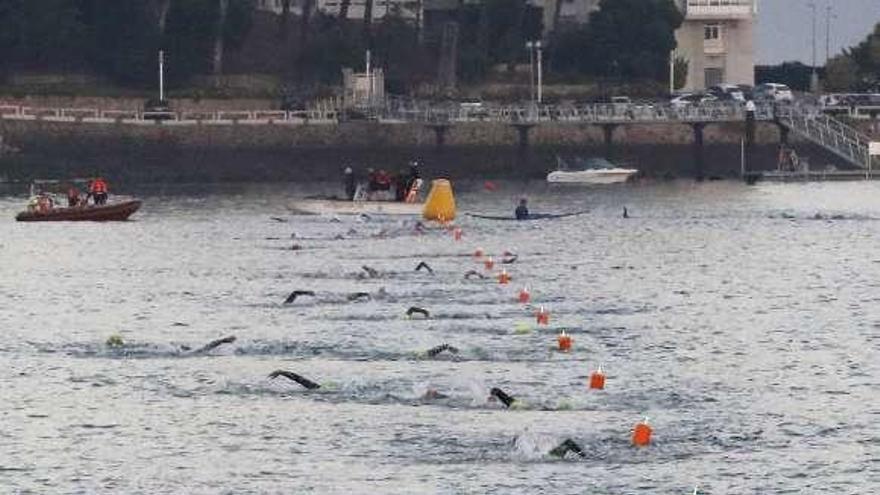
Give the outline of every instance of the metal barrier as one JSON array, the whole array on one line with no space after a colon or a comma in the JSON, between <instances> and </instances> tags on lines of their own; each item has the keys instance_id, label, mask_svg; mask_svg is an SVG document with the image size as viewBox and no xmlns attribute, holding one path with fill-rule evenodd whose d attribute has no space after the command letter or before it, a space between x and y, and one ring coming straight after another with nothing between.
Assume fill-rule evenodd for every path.
<instances>
[{"instance_id":1,"label":"metal barrier","mask_svg":"<svg viewBox=\"0 0 880 495\"><path fill-rule=\"evenodd\" d=\"M493 123L515 125L529 125L546 123L595 124L624 124L737 122L745 119L745 108L739 103L721 103L681 106L664 103L606 104L510 105L475 107L462 106L456 103L435 103L412 100L392 99L384 107L358 110L359 120L398 124L446 125L460 123ZM350 114L335 102L321 102L307 109L291 111L275 110L148 112L137 110L105 110L85 108L52 108L0 105L0 119L99 122L111 121L134 124L167 122L182 125L214 124L218 125L241 124L333 124L347 119ZM757 104L755 120L766 121L774 119L774 104ZM858 115L872 116L880 114L880 108L857 108L853 111ZM820 107L803 105L797 108L819 114L823 111Z\"/></svg>"},{"instance_id":2,"label":"metal barrier","mask_svg":"<svg viewBox=\"0 0 880 495\"><path fill-rule=\"evenodd\" d=\"M776 117L784 125L798 134L855 165L867 169L872 169L871 158L869 154L869 145L870 139L856 129L824 113L817 107L809 107L798 105L785 105L776 108Z\"/></svg>"}]
</instances>

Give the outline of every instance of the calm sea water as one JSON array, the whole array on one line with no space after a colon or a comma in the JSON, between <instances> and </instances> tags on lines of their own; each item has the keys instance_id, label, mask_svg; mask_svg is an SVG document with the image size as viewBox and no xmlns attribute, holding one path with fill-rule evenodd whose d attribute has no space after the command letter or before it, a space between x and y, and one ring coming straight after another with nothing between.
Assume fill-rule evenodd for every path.
<instances>
[{"instance_id":1,"label":"calm sea water","mask_svg":"<svg viewBox=\"0 0 880 495\"><path fill-rule=\"evenodd\" d=\"M159 189L138 191L146 205L130 222L113 224L16 224L12 218L26 198L14 195L0 196L0 485L5 493L632 493L689 494L698 485L702 494L878 493L880 484L880 183L849 183L792 185L682 182L589 189L551 189L542 184L505 184L495 193L460 185L460 211L507 213L521 194L528 194L533 211L591 210L589 215L545 222L493 222L461 217L462 242L436 229L420 235L400 220L290 216L285 206L292 198L335 186L227 186L221 189ZM483 270L470 255L478 245L490 253L517 252L510 286L462 277L468 269ZM522 285L552 313L549 327L535 327L533 310L514 301ZM630 429L647 415L654 429L654 445L639 450L629 445ZM586 460L556 460L546 452L568 437L584 446ZM277 369L295 371L325 385L315 392L266 375ZM524 402L519 410L506 410L486 397L496 385ZM459 355L426 360L420 352L444 342L460 348ZM604 392L587 390L587 375L601 364L609 376ZM238 340L202 356L187 351L229 334ZM575 337L573 353L555 353L555 335L564 328ZM431 310L429 320L403 317L412 304ZM281 302L295 288L317 291L286 306ZM364 291L375 295L371 301L348 302L347 294ZM380 278L363 279L362 264L380 270ZM125 340L120 349L105 343L114 334ZM424 259L435 274L413 270ZM429 388L447 397L424 399Z\"/></svg>"}]
</instances>

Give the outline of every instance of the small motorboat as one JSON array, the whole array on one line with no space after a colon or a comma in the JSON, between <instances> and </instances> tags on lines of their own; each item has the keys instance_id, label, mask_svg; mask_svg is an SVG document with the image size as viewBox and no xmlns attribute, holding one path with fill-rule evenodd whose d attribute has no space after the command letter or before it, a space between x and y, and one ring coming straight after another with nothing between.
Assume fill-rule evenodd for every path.
<instances>
[{"instance_id":1,"label":"small motorboat","mask_svg":"<svg viewBox=\"0 0 880 495\"><path fill-rule=\"evenodd\" d=\"M603 158L590 158L582 161L577 167L573 168L557 156L559 169L548 174L547 179L548 183L567 184L612 184L625 182L640 171L637 169L618 166Z\"/></svg>"},{"instance_id":2,"label":"small motorboat","mask_svg":"<svg viewBox=\"0 0 880 495\"><path fill-rule=\"evenodd\" d=\"M87 197L79 196L75 206L61 207L56 195L59 190L68 187L82 186L88 183L89 179L71 179L67 180L34 180L30 186L30 198L27 209L15 215L16 221L24 222L59 221L122 221L126 220L141 207L142 202L137 199L117 196L115 200L104 204L87 204Z\"/></svg>"},{"instance_id":3,"label":"small motorboat","mask_svg":"<svg viewBox=\"0 0 880 495\"><path fill-rule=\"evenodd\" d=\"M71 207L54 207L47 209L31 209L16 214L16 220L23 222L48 221L122 221L126 220L139 209L142 203L140 200L133 199L114 202L102 205L83 205Z\"/></svg>"},{"instance_id":4,"label":"small motorboat","mask_svg":"<svg viewBox=\"0 0 880 495\"><path fill-rule=\"evenodd\" d=\"M329 197L307 198L293 201L289 205L290 211L300 214L325 215L357 215L361 214L372 215L398 215L409 216L422 215L425 203L418 200L418 194L421 189L422 179L417 179L413 187L406 196L406 201L396 201L389 199L377 199L368 195L364 187L360 184L356 190L353 200L341 199L337 197Z\"/></svg>"},{"instance_id":5,"label":"small motorboat","mask_svg":"<svg viewBox=\"0 0 880 495\"><path fill-rule=\"evenodd\" d=\"M360 214L377 215L421 215L424 208L424 203L409 203L393 201L348 200L334 199L302 199L293 201L288 206L292 212L301 214L324 215L356 215Z\"/></svg>"}]
</instances>

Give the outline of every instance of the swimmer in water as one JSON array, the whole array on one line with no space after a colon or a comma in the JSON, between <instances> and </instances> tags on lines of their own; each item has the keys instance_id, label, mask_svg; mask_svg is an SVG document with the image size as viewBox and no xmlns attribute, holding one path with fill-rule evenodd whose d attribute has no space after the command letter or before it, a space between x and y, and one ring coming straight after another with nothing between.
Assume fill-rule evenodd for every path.
<instances>
[{"instance_id":1,"label":"swimmer in water","mask_svg":"<svg viewBox=\"0 0 880 495\"><path fill-rule=\"evenodd\" d=\"M232 343L236 341L236 336L228 336L223 338L217 339L196 350L191 353L194 354L204 354L222 345ZM189 350L188 348L184 347L183 350Z\"/></svg>"},{"instance_id":2,"label":"swimmer in water","mask_svg":"<svg viewBox=\"0 0 880 495\"><path fill-rule=\"evenodd\" d=\"M498 400L508 408L510 408L516 401L516 399L508 394L504 391L497 387L493 387L490 391L490 397L494 398Z\"/></svg>"},{"instance_id":3,"label":"swimmer in water","mask_svg":"<svg viewBox=\"0 0 880 495\"><path fill-rule=\"evenodd\" d=\"M469 270L469 271L465 273L464 277L467 281L468 280L472 277L476 277L480 279L484 279L487 277L482 274L478 272L475 270Z\"/></svg>"},{"instance_id":4,"label":"swimmer in water","mask_svg":"<svg viewBox=\"0 0 880 495\"><path fill-rule=\"evenodd\" d=\"M515 210L515 216L517 220L525 220L529 218L529 210L527 204L527 198L522 198L519 203L519 204Z\"/></svg>"},{"instance_id":5,"label":"swimmer in water","mask_svg":"<svg viewBox=\"0 0 880 495\"><path fill-rule=\"evenodd\" d=\"M314 390L319 389L321 385L293 372L282 370L276 370L269 374L267 378L274 379L280 376L284 377L299 384L300 385L309 390Z\"/></svg>"},{"instance_id":6,"label":"swimmer in water","mask_svg":"<svg viewBox=\"0 0 880 495\"><path fill-rule=\"evenodd\" d=\"M406 311L406 316L411 318L414 313L422 314L426 319L431 317L428 310L419 307L413 306Z\"/></svg>"},{"instance_id":7,"label":"swimmer in water","mask_svg":"<svg viewBox=\"0 0 880 495\"><path fill-rule=\"evenodd\" d=\"M506 253L504 258L501 261L502 264L512 264L516 262L518 258L518 255L511 253Z\"/></svg>"},{"instance_id":8,"label":"swimmer in water","mask_svg":"<svg viewBox=\"0 0 880 495\"><path fill-rule=\"evenodd\" d=\"M430 274L434 274L433 270L426 262L422 261L416 266L415 271L419 271L423 268L427 270Z\"/></svg>"},{"instance_id":9,"label":"swimmer in water","mask_svg":"<svg viewBox=\"0 0 880 495\"><path fill-rule=\"evenodd\" d=\"M449 398L449 396L438 391L437 389L429 388L421 398L424 400L438 400L445 399Z\"/></svg>"},{"instance_id":10,"label":"swimmer in water","mask_svg":"<svg viewBox=\"0 0 880 495\"><path fill-rule=\"evenodd\" d=\"M357 292L346 295L346 299L349 301L355 301L364 299L365 300L371 300L372 298L370 294L366 292Z\"/></svg>"},{"instance_id":11,"label":"swimmer in water","mask_svg":"<svg viewBox=\"0 0 880 495\"><path fill-rule=\"evenodd\" d=\"M295 301L297 297L302 296L309 296L314 297L316 292L309 290L295 290L286 298L283 304L290 304Z\"/></svg>"},{"instance_id":12,"label":"swimmer in water","mask_svg":"<svg viewBox=\"0 0 880 495\"><path fill-rule=\"evenodd\" d=\"M427 357L433 358L442 353L446 351L452 354L458 354L460 350L450 345L445 343L434 347L430 349L426 352Z\"/></svg>"},{"instance_id":13,"label":"swimmer in water","mask_svg":"<svg viewBox=\"0 0 880 495\"><path fill-rule=\"evenodd\" d=\"M579 457L583 458L587 456L579 444L570 439L567 439L549 452L550 456L561 458L565 458L570 453Z\"/></svg>"},{"instance_id":14,"label":"swimmer in water","mask_svg":"<svg viewBox=\"0 0 880 495\"><path fill-rule=\"evenodd\" d=\"M379 271L375 269L365 265L364 265L360 268L366 272L370 279L371 278L377 278L380 276Z\"/></svg>"},{"instance_id":15,"label":"swimmer in water","mask_svg":"<svg viewBox=\"0 0 880 495\"><path fill-rule=\"evenodd\" d=\"M624 207L623 210L623 218L629 218L628 211L626 207Z\"/></svg>"}]
</instances>

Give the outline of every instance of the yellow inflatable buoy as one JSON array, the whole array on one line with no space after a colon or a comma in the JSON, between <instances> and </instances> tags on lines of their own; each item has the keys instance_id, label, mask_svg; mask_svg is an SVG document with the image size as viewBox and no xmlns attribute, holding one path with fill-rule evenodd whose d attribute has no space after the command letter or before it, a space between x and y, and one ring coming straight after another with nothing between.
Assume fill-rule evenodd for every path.
<instances>
[{"instance_id":1,"label":"yellow inflatable buoy","mask_svg":"<svg viewBox=\"0 0 880 495\"><path fill-rule=\"evenodd\" d=\"M451 183L445 179L437 179L432 182L432 186L424 205L423 216L426 220L443 221L450 221L454 219L456 215L456 209L454 196Z\"/></svg>"}]
</instances>

